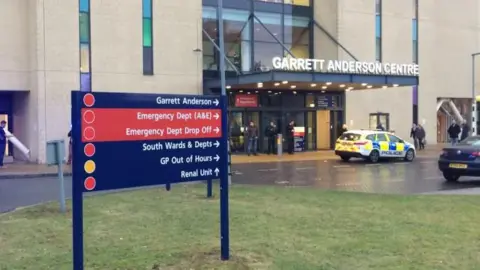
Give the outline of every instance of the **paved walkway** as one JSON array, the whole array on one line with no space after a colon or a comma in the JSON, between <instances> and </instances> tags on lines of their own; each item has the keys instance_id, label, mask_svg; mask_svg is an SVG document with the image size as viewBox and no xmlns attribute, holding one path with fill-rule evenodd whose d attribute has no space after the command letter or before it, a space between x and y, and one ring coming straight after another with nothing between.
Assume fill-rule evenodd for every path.
<instances>
[{"instance_id":1,"label":"paved walkway","mask_svg":"<svg viewBox=\"0 0 480 270\"><path fill-rule=\"evenodd\" d=\"M264 163L276 162L301 161L329 160L338 158L333 151L315 151L313 152L309 152L297 153L293 155L284 154L283 156L269 155L262 154L257 156L250 156L239 154L232 154L232 164ZM0 169L0 179L23 178L57 176L57 166L50 166L35 164L13 163L8 165L4 168ZM418 157L437 157L443 145L433 145L427 147L425 150L418 153ZM65 175L71 175L71 167L65 164L64 169Z\"/></svg>"}]
</instances>

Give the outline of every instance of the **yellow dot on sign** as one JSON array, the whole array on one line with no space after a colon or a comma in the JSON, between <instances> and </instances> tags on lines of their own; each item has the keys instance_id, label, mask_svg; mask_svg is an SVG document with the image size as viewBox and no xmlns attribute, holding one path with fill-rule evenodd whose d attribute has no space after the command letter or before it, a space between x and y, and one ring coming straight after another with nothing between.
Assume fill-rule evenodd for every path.
<instances>
[{"instance_id":1,"label":"yellow dot on sign","mask_svg":"<svg viewBox=\"0 0 480 270\"><path fill-rule=\"evenodd\" d=\"M85 172L90 174L94 172L95 171L96 165L94 161L90 160L89 160L85 162L84 167Z\"/></svg>"}]
</instances>

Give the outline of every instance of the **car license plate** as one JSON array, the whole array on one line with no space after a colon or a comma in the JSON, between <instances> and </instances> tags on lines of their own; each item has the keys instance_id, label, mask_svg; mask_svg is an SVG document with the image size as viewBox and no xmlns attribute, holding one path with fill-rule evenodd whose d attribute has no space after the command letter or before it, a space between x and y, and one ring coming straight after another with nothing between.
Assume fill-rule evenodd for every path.
<instances>
[{"instance_id":1,"label":"car license plate","mask_svg":"<svg viewBox=\"0 0 480 270\"><path fill-rule=\"evenodd\" d=\"M449 164L450 169L451 168L462 169L466 169L467 167L467 165L466 164L462 164L453 163Z\"/></svg>"}]
</instances>

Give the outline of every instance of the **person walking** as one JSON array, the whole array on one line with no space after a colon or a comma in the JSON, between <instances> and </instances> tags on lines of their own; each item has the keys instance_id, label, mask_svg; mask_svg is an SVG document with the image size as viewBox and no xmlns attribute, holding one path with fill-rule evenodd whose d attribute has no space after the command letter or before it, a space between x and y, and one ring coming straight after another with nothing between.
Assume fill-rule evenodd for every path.
<instances>
[{"instance_id":1,"label":"person walking","mask_svg":"<svg viewBox=\"0 0 480 270\"><path fill-rule=\"evenodd\" d=\"M454 144L455 146L458 141L461 130L460 126L457 124L455 120L452 120L452 124L450 126L447 131L451 141L452 147Z\"/></svg>"},{"instance_id":2,"label":"person walking","mask_svg":"<svg viewBox=\"0 0 480 270\"><path fill-rule=\"evenodd\" d=\"M466 120L464 120L462 124L462 129L460 139L462 141L468 137L470 132L470 128L469 125L468 125Z\"/></svg>"},{"instance_id":3,"label":"person walking","mask_svg":"<svg viewBox=\"0 0 480 270\"><path fill-rule=\"evenodd\" d=\"M5 168L3 163L4 159L7 142L7 137L4 129L5 129L7 121L3 120L0 123L0 169Z\"/></svg>"},{"instance_id":4,"label":"person walking","mask_svg":"<svg viewBox=\"0 0 480 270\"><path fill-rule=\"evenodd\" d=\"M277 131L277 129L273 121L272 120L268 126L267 126L265 131L265 135L267 138L267 154L275 154L275 142Z\"/></svg>"},{"instance_id":5,"label":"person walking","mask_svg":"<svg viewBox=\"0 0 480 270\"><path fill-rule=\"evenodd\" d=\"M294 138L294 121L291 121L287 127L286 130L287 146L288 144L287 150L290 155L294 154L294 143L295 145Z\"/></svg>"},{"instance_id":6,"label":"person walking","mask_svg":"<svg viewBox=\"0 0 480 270\"><path fill-rule=\"evenodd\" d=\"M258 133L258 129L253 121L250 121L250 123L248 127L247 128L247 137L248 141L247 154L249 157L253 152L253 155L257 156L257 151Z\"/></svg>"},{"instance_id":7,"label":"person walking","mask_svg":"<svg viewBox=\"0 0 480 270\"><path fill-rule=\"evenodd\" d=\"M425 141L426 133L423 127L424 126L418 125L415 130L415 138L417 139L418 143L419 150L423 150L425 147Z\"/></svg>"},{"instance_id":8,"label":"person walking","mask_svg":"<svg viewBox=\"0 0 480 270\"><path fill-rule=\"evenodd\" d=\"M414 122L412 125L412 127L410 133L410 137L411 137L414 143L415 148L418 148L419 147L418 140L416 136L416 132L417 126Z\"/></svg>"}]
</instances>

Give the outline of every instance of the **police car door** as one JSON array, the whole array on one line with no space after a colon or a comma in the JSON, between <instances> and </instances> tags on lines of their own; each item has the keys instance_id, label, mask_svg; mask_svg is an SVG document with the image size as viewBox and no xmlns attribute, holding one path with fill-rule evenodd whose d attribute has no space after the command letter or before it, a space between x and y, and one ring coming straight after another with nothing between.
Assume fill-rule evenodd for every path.
<instances>
[{"instance_id":1,"label":"police car door","mask_svg":"<svg viewBox=\"0 0 480 270\"><path fill-rule=\"evenodd\" d=\"M398 137L391 134L388 134L389 139L390 143L390 150L391 150L393 155L391 155L397 157L401 157L405 156L405 143L399 138Z\"/></svg>"},{"instance_id":2,"label":"police car door","mask_svg":"<svg viewBox=\"0 0 480 270\"><path fill-rule=\"evenodd\" d=\"M383 157L390 157L391 155L389 149L390 151L390 146L388 138L385 133L377 133L376 136L376 141L378 142L380 150L380 156Z\"/></svg>"}]
</instances>

